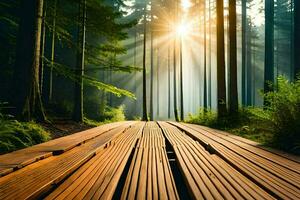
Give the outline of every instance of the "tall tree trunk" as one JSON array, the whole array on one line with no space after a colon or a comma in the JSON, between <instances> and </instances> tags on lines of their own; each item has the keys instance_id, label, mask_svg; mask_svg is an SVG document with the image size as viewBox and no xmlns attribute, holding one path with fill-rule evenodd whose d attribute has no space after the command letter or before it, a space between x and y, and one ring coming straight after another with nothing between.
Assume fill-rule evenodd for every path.
<instances>
[{"instance_id":1,"label":"tall tree trunk","mask_svg":"<svg viewBox=\"0 0 300 200\"><path fill-rule=\"evenodd\" d=\"M172 52L170 52L171 44L170 42L171 40L169 36L168 49L168 61L167 59L168 65L167 63L168 67L168 119L170 119L171 115L171 70L170 72L171 68L171 60L169 59L171 59L170 55L171 57L170 53ZM169 26L169 34L171 34L170 29L170 23Z\"/></svg>"},{"instance_id":2,"label":"tall tree trunk","mask_svg":"<svg viewBox=\"0 0 300 200\"><path fill-rule=\"evenodd\" d=\"M160 109L159 105L160 107L159 100L159 93L160 81L159 77L160 78L159 74L160 64L160 52L157 44L157 86L156 91L157 89L156 93L157 91L157 118L159 118L160 114Z\"/></svg>"},{"instance_id":3,"label":"tall tree trunk","mask_svg":"<svg viewBox=\"0 0 300 200\"><path fill-rule=\"evenodd\" d=\"M211 48L212 44L210 43L212 43L211 36L212 38L211 23L211 0L209 0L209 51L208 49L209 55L209 61L208 76L209 74L208 83L208 103L210 108L212 107L211 98L211 82L212 62L211 58L212 52L211 54L212 49Z\"/></svg>"},{"instance_id":4,"label":"tall tree trunk","mask_svg":"<svg viewBox=\"0 0 300 200\"><path fill-rule=\"evenodd\" d=\"M142 120L144 121L148 121L147 106L147 88L146 71L146 44L147 36L146 38L147 30L146 12L147 4L145 4L144 13L144 31L143 48L143 115Z\"/></svg>"},{"instance_id":5,"label":"tall tree trunk","mask_svg":"<svg viewBox=\"0 0 300 200\"><path fill-rule=\"evenodd\" d=\"M269 85L270 83L274 83L274 0L265 0L265 56L264 77L264 92L266 93L273 90L271 89ZM266 105L267 101L264 101L265 106Z\"/></svg>"},{"instance_id":6,"label":"tall tree trunk","mask_svg":"<svg viewBox=\"0 0 300 200\"><path fill-rule=\"evenodd\" d=\"M182 41L183 39L181 35L180 40L180 48L179 46L180 50L180 120L183 121L184 121L184 106L183 89L183 51L182 53L183 49L182 50L183 46L182 44L184 42Z\"/></svg>"},{"instance_id":7,"label":"tall tree trunk","mask_svg":"<svg viewBox=\"0 0 300 200\"><path fill-rule=\"evenodd\" d=\"M55 43L56 25L57 5L57 1L59 0L54 0L53 16L52 31L51 48L51 64L49 78L49 95L48 100L51 104L53 97L53 68L55 56Z\"/></svg>"},{"instance_id":8,"label":"tall tree trunk","mask_svg":"<svg viewBox=\"0 0 300 200\"><path fill-rule=\"evenodd\" d=\"M229 70L230 78L229 82L230 87L229 96L229 111L232 115L238 112L238 101L237 80L237 48L236 27L236 0L229 0L229 38L230 44L229 42L230 48L230 53L229 51L230 57L230 63Z\"/></svg>"},{"instance_id":9,"label":"tall tree trunk","mask_svg":"<svg viewBox=\"0 0 300 200\"><path fill-rule=\"evenodd\" d=\"M153 114L154 110L153 105L153 94L154 86L153 88L154 83L153 79L154 77L154 52L153 48L154 48L153 42L154 38L153 27L153 0L151 2L151 32L150 30L151 36L151 42L150 46L151 50L151 66L150 73L150 121L153 121Z\"/></svg>"},{"instance_id":10,"label":"tall tree trunk","mask_svg":"<svg viewBox=\"0 0 300 200\"><path fill-rule=\"evenodd\" d=\"M135 27L135 30L134 35L135 33L134 40L134 67L137 67L137 27ZM136 70L134 73L134 90L136 97L137 95L137 77L138 73ZM134 112L136 116L137 114L137 106L134 106Z\"/></svg>"},{"instance_id":11,"label":"tall tree trunk","mask_svg":"<svg viewBox=\"0 0 300 200\"><path fill-rule=\"evenodd\" d=\"M300 50L300 1L298 0L294 0L294 75L296 79L298 74L299 76L300 70L300 58L299 54Z\"/></svg>"},{"instance_id":12,"label":"tall tree trunk","mask_svg":"<svg viewBox=\"0 0 300 200\"><path fill-rule=\"evenodd\" d=\"M203 3L203 8L204 24L203 22L204 28L203 26L204 32L204 63L203 82L204 82L203 86L204 88L203 92L204 104L203 104L206 111L207 107L207 50L206 52L207 47L206 46L207 40L206 35L207 37L206 22L206 0L204 0Z\"/></svg>"},{"instance_id":13,"label":"tall tree trunk","mask_svg":"<svg viewBox=\"0 0 300 200\"><path fill-rule=\"evenodd\" d=\"M19 31L18 35L15 73L15 96L16 116L23 120L30 120L35 119L39 121L43 121L46 120L41 99L40 89L39 84L39 77L41 37L42 22L43 12L43 0L23 0L21 3L21 7Z\"/></svg>"},{"instance_id":14,"label":"tall tree trunk","mask_svg":"<svg viewBox=\"0 0 300 200\"><path fill-rule=\"evenodd\" d=\"M173 74L173 81L174 87L173 85L174 93L174 116L176 121L180 121L179 120L177 105L177 74L176 70L177 66L177 62L176 49L176 37L174 37L173 42ZM178 10L178 2L176 2L175 9L174 21L176 22L177 18Z\"/></svg>"},{"instance_id":15,"label":"tall tree trunk","mask_svg":"<svg viewBox=\"0 0 300 200\"><path fill-rule=\"evenodd\" d=\"M82 122L83 120L83 80L82 76L84 75L85 59L85 48L86 28L86 0L78 0L80 1L79 8L79 19L78 38L78 42L77 63L77 67L76 71L79 78L79 82L75 84L75 95L74 110L73 119L78 122Z\"/></svg>"},{"instance_id":16,"label":"tall tree trunk","mask_svg":"<svg viewBox=\"0 0 300 200\"><path fill-rule=\"evenodd\" d=\"M242 94L242 105L246 105L246 62L247 56L246 58L247 45L246 41L247 35L247 0L241 0L242 6L242 82L241 90Z\"/></svg>"},{"instance_id":17,"label":"tall tree trunk","mask_svg":"<svg viewBox=\"0 0 300 200\"><path fill-rule=\"evenodd\" d=\"M216 1L217 21L217 97L218 117L220 118L227 114L226 101L226 91L225 70L225 60L224 33L224 5L223 0L218 0Z\"/></svg>"},{"instance_id":18,"label":"tall tree trunk","mask_svg":"<svg viewBox=\"0 0 300 200\"><path fill-rule=\"evenodd\" d=\"M248 30L248 36L246 39L246 43L247 47L246 52L246 88L246 105L248 106L252 105L252 67L253 69L252 62L252 30L251 25L248 25L247 32Z\"/></svg>"},{"instance_id":19,"label":"tall tree trunk","mask_svg":"<svg viewBox=\"0 0 300 200\"><path fill-rule=\"evenodd\" d=\"M42 28L42 34L41 47L41 51L40 68L40 90L41 96L43 93L43 89L44 73L44 63L45 49L46 33L46 9L47 11L46 1L44 4L43 11Z\"/></svg>"}]
</instances>

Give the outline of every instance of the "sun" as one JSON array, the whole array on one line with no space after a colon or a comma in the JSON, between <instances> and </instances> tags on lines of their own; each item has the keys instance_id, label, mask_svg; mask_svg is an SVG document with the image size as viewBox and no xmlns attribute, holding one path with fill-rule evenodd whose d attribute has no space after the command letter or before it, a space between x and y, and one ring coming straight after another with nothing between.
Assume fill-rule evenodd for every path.
<instances>
[{"instance_id":1,"label":"sun","mask_svg":"<svg viewBox=\"0 0 300 200\"><path fill-rule=\"evenodd\" d=\"M184 10L185 10L189 9L192 5L193 4L189 1L191 0L181 0L181 5Z\"/></svg>"},{"instance_id":2,"label":"sun","mask_svg":"<svg viewBox=\"0 0 300 200\"><path fill-rule=\"evenodd\" d=\"M177 35L181 36L182 37L186 36L191 32L191 28L190 24L186 23L182 23L178 25L177 24L176 31Z\"/></svg>"}]
</instances>

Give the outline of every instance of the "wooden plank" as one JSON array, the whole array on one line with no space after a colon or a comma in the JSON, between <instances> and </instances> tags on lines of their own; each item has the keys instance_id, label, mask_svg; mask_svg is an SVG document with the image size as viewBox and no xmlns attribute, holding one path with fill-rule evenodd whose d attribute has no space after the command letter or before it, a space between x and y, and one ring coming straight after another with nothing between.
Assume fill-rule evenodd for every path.
<instances>
[{"instance_id":1,"label":"wooden plank","mask_svg":"<svg viewBox=\"0 0 300 200\"><path fill-rule=\"evenodd\" d=\"M171 169L168 163L164 163L164 161L167 162L167 156L164 142L162 133L159 128L157 124L153 122L148 122L145 127L140 142L141 145L138 146L135 151L136 159L132 160L130 171L127 176L125 186L124 186L121 199L178 199L178 195L176 187L173 181L174 181L172 174Z\"/></svg>"},{"instance_id":2,"label":"wooden plank","mask_svg":"<svg viewBox=\"0 0 300 200\"><path fill-rule=\"evenodd\" d=\"M289 178L282 179L278 177L276 173L270 173L271 168L267 170L257 163L255 163L241 155L241 152L236 152L232 146L227 143L221 143L219 139L213 138L207 134L205 135L198 132L185 126L178 124L175 125L185 130L187 134L188 134L192 137L200 142L205 141L205 143L209 143L214 150L220 157L239 171L244 175L266 190L274 195L279 198L299 198L300 192L294 184L290 184L290 182L285 181Z\"/></svg>"},{"instance_id":3,"label":"wooden plank","mask_svg":"<svg viewBox=\"0 0 300 200\"><path fill-rule=\"evenodd\" d=\"M205 128L202 126L192 124L188 124L184 123L182 124L193 129L200 132L218 137L224 141L222 142L228 142L234 145L241 147L241 148L261 157L265 159L275 163L292 171L294 171L299 174L300 174L300 170L299 163L296 162L283 156L278 155L262 149L257 147L259 146L258 145L248 144L250 143L242 139L235 137L233 138L231 134L224 132L216 131L213 129Z\"/></svg>"},{"instance_id":4,"label":"wooden plank","mask_svg":"<svg viewBox=\"0 0 300 200\"><path fill-rule=\"evenodd\" d=\"M255 142L245 138L238 136L232 134L227 132L211 128L199 125L194 125L204 130L206 130L212 132L213 132L227 136L234 139L252 146L259 149L263 150L262 152L268 153L272 153L268 155L274 155L274 154L280 157L286 158L288 160L299 163L300 165L300 156L293 155L279 150L268 147L263 146L259 143ZM288 162L290 161L285 161ZM184 122L183 124L185 124Z\"/></svg>"},{"instance_id":5,"label":"wooden plank","mask_svg":"<svg viewBox=\"0 0 300 200\"><path fill-rule=\"evenodd\" d=\"M240 156L244 158L272 174L288 182L293 185L299 189L300 189L300 173L297 173L298 169L300 168L300 164L295 163L293 163L297 165L292 168L286 166L282 166L282 164L278 164L276 163L280 161L276 161L273 159L277 158L278 160L278 156L276 155L272 157L267 159L256 154L248 150L226 140L222 138L212 134L209 134L209 132L204 132L206 133L198 132L201 134L206 134L204 135L213 141L213 142L218 143L224 146ZM287 159L282 158L281 162L283 162Z\"/></svg>"},{"instance_id":6,"label":"wooden plank","mask_svg":"<svg viewBox=\"0 0 300 200\"><path fill-rule=\"evenodd\" d=\"M114 137L119 134L120 134L125 130L122 128L117 131L114 129L103 134L98 137L91 140L86 143L58 156L53 156L30 165L6 176L0 178L0 198L11 199L22 198L33 198L38 197L51 189L54 185L58 183L69 175L94 156L99 150L104 148L107 143Z\"/></svg>"},{"instance_id":7,"label":"wooden plank","mask_svg":"<svg viewBox=\"0 0 300 200\"><path fill-rule=\"evenodd\" d=\"M117 127L121 126L125 126L130 127L128 126L135 123L133 122L115 122L117 123L107 124L91 129L60 138L53 140L24 149L13 152L0 156L0 177L8 174L16 170L33 163L45 158L47 158L55 154L59 154L67 151L104 133Z\"/></svg>"}]
</instances>

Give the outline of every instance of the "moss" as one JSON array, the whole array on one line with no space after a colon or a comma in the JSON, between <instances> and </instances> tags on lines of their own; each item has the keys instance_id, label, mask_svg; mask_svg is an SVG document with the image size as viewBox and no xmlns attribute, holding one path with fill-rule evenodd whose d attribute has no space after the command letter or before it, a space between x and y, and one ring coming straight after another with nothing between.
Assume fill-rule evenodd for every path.
<instances>
[{"instance_id":1,"label":"moss","mask_svg":"<svg viewBox=\"0 0 300 200\"><path fill-rule=\"evenodd\" d=\"M13 151L31 146L37 144L48 141L50 138L50 134L47 132L39 125L34 122L19 122L15 120L1 119L0 122L0 152L1 154Z\"/></svg>"}]
</instances>

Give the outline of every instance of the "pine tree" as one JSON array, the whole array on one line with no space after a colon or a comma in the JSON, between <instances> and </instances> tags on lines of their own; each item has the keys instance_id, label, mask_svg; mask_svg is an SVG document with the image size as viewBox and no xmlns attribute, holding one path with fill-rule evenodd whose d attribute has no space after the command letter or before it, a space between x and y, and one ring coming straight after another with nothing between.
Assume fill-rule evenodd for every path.
<instances>
[{"instance_id":1,"label":"pine tree","mask_svg":"<svg viewBox=\"0 0 300 200\"><path fill-rule=\"evenodd\" d=\"M230 58L229 63L230 61L229 72L230 76L229 83L230 86L229 91L229 111L232 115L238 111L238 102L237 81L237 48L236 27L236 0L229 0L229 32L230 50L229 55L230 53Z\"/></svg>"},{"instance_id":2,"label":"pine tree","mask_svg":"<svg viewBox=\"0 0 300 200\"><path fill-rule=\"evenodd\" d=\"M85 53L86 33L86 0L78 0L80 1L79 6L79 17L78 38L78 42L77 63L77 67L76 71L79 78L79 80L77 84L76 82L75 89L75 99L74 108L73 119L78 122L83 122L83 79L85 64Z\"/></svg>"},{"instance_id":3,"label":"pine tree","mask_svg":"<svg viewBox=\"0 0 300 200\"><path fill-rule=\"evenodd\" d=\"M296 79L298 74L299 76L300 70L300 58L299 54L300 50L300 1L298 0L294 0L294 67L294 74Z\"/></svg>"},{"instance_id":4,"label":"pine tree","mask_svg":"<svg viewBox=\"0 0 300 200\"><path fill-rule=\"evenodd\" d=\"M15 70L15 92L14 90L15 97L16 115L21 119L26 120L30 120L34 119L40 121L46 120L46 118L42 104L39 84L40 52L43 9L43 0L22 0L21 5L20 21L17 45L16 63Z\"/></svg>"},{"instance_id":5,"label":"pine tree","mask_svg":"<svg viewBox=\"0 0 300 200\"><path fill-rule=\"evenodd\" d=\"M216 2L217 22L217 97L218 117L220 118L226 115L227 111L226 104L226 93L225 72L225 60L224 33L224 4L223 0L217 0Z\"/></svg>"},{"instance_id":6,"label":"pine tree","mask_svg":"<svg viewBox=\"0 0 300 200\"><path fill-rule=\"evenodd\" d=\"M265 56L264 77L264 82L265 80L264 91L265 93L271 91L270 84L274 83L274 0L266 0L265 3ZM264 103L266 104L266 100Z\"/></svg>"}]
</instances>

